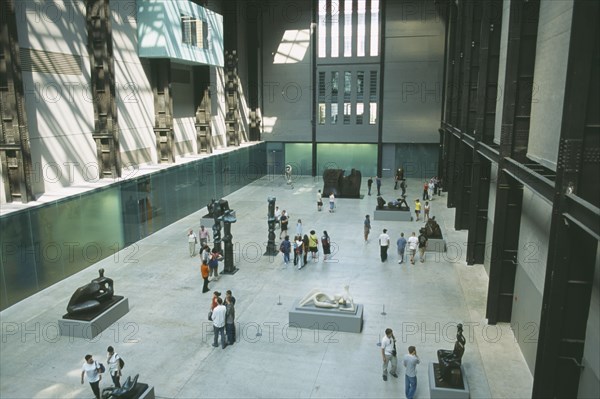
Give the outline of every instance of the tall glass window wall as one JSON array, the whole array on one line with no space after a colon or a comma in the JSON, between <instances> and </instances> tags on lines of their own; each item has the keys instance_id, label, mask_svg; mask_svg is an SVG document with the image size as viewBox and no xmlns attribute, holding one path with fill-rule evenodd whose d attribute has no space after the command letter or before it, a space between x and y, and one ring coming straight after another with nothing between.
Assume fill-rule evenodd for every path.
<instances>
[{"instance_id":1,"label":"tall glass window wall","mask_svg":"<svg viewBox=\"0 0 600 399\"><path fill-rule=\"evenodd\" d=\"M262 143L224 154L220 154L83 194L33 208L5 215L0 218L0 249L0 309L4 309L29 296L109 256L113 256L123 248L127 247L120 262L135 262L135 242L204 207L211 199L224 197L266 174L266 144Z\"/></svg>"},{"instance_id":2,"label":"tall glass window wall","mask_svg":"<svg viewBox=\"0 0 600 399\"><path fill-rule=\"evenodd\" d=\"M317 164L318 176L322 176L324 170L329 168L345 170L347 176L353 168L359 170L364 178L375 175L377 168L377 144L343 144L319 143L317 146Z\"/></svg>"}]
</instances>

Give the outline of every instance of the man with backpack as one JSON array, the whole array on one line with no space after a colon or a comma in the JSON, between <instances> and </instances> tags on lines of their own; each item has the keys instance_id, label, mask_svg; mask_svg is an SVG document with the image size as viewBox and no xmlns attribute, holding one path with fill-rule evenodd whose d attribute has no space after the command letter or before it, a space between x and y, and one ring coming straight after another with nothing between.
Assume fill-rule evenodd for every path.
<instances>
[{"instance_id":1,"label":"man with backpack","mask_svg":"<svg viewBox=\"0 0 600 399\"><path fill-rule=\"evenodd\" d=\"M427 242L428 240L424 233L426 233L425 232L424 228L420 229L420 234L418 238L418 245L420 258L420 262L423 263L425 260L425 251L427 246Z\"/></svg>"}]
</instances>

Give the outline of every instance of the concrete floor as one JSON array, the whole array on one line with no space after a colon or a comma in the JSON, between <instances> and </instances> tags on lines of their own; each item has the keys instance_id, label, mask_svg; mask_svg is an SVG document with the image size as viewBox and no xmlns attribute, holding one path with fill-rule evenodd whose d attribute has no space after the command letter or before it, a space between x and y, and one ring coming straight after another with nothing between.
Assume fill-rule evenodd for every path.
<instances>
[{"instance_id":1,"label":"concrete floor","mask_svg":"<svg viewBox=\"0 0 600 399\"><path fill-rule=\"evenodd\" d=\"M86 352L105 362L107 345L113 345L126 362L124 376L140 374L140 380L154 386L158 398L404 398L404 378L382 381L379 341L386 327L393 328L397 337L399 353L404 353L408 345L415 345L422 362L418 369L417 398L428 398L428 364L436 360L436 349L453 349L458 321L465 325L466 348L463 361L473 398L530 398L533 379L508 324L486 326L485 309L488 278L482 265L466 266L465 259L467 231L453 231L454 209L446 209L444 196L435 198L430 205L449 245L447 254L428 254L426 263L414 265L398 264L394 245L387 263L380 263L377 237L387 227L394 243L402 231L406 235L422 226L421 222L374 222L370 241L365 245L362 235L364 214L373 214L377 197L368 195L361 199L339 199L336 213L316 211L315 196L323 181L307 177L297 178L293 189L280 177L264 177L227 197L231 208L236 210L238 221L232 228L235 245L235 263L239 271L210 284L211 290L232 290L237 300L238 343L225 349L212 347L212 326L206 318L212 295L203 293L198 258L189 258L186 231L198 227L205 208L83 271L1 312L2 338L0 349L0 398L92 398L89 384L80 385L80 369ZM130 312L93 341L57 336L57 323L75 289L96 277L101 266L115 282L115 293L129 298ZM267 196L277 196L277 205L291 214L290 231L293 236L296 219L302 219L305 233L314 228L320 235L325 228L331 236L334 252L332 261L313 263L301 270L283 264L281 257L262 256L267 243ZM333 294L341 292L347 283L355 302L364 304L364 324L362 334L293 328L288 325L288 312L294 301L316 287ZM408 198L419 198L421 181L409 179ZM382 194L389 201L394 196L392 179L384 179ZM110 377L106 374L100 387L110 386Z\"/></svg>"}]
</instances>

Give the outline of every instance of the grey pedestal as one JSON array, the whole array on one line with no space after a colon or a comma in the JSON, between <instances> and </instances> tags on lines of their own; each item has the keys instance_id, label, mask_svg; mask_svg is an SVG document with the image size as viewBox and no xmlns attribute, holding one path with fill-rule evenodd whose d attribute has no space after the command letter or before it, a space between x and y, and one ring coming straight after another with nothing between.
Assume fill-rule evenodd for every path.
<instances>
[{"instance_id":1,"label":"grey pedestal","mask_svg":"<svg viewBox=\"0 0 600 399\"><path fill-rule=\"evenodd\" d=\"M374 210L374 220L395 221L412 221L413 219L410 211L394 210Z\"/></svg>"},{"instance_id":2,"label":"grey pedestal","mask_svg":"<svg viewBox=\"0 0 600 399\"><path fill-rule=\"evenodd\" d=\"M91 339L100 334L129 311L128 298L124 298L90 321L86 321L66 319L60 319L58 323L61 336L67 336L77 338L82 338Z\"/></svg>"},{"instance_id":3,"label":"grey pedestal","mask_svg":"<svg viewBox=\"0 0 600 399\"><path fill-rule=\"evenodd\" d=\"M428 239L427 245L426 252L446 252L447 246L446 248L446 243L444 239Z\"/></svg>"},{"instance_id":4,"label":"grey pedestal","mask_svg":"<svg viewBox=\"0 0 600 399\"><path fill-rule=\"evenodd\" d=\"M436 380L434 366L435 363L429 363L429 379L430 399L470 399L470 392L464 369L461 364L461 372L463 381L464 389L459 389L440 387L436 386Z\"/></svg>"},{"instance_id":5,"label":"grey pedestal","mask_svg":"<svg viewBox=\"0 0 600 399\"><path fill-rule=\"evenodd\" d=\"M339 331L357 333L361 333L362 327L363 305L359 304L355 306L355 312L344 311L337 309L318 308L311 304L306 306L298 307L299 300L296 300L289 312L289 320L290 326L296 326L302 328L327 330L332 331Z\"/></svg>"},{"instance_id":6,"label":"grey pedestal","mask_svg":"<svg viewBox=\"0 0 600 399\"><path fill-rule=\"evenodd\" d=\"M139 399L155 399L154 387L152 386L148 386L148 387L139 397Z\"/></svg>"}]
</instances>

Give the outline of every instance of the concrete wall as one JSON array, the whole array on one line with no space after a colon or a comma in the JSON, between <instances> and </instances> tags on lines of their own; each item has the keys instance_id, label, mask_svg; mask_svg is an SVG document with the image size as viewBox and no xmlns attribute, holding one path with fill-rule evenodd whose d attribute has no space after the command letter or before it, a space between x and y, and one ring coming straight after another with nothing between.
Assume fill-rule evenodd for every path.
<instances>
[{"instance_id":1,"label":"concrete wall","mask_svg":"<svg viewBox=\"0 0 600 399\"><path fill-rule=\"evenodd\" d=\"M502 119L503 112L504 94L506 87L506 81L505 83L508 43L508 36L510 13L510 0L504 0L502 12L502 22L500 43L498 84L496 108L495 118L494 143L500 144L500 140Z\"/></svg>"},{"instance_id":2,"label":"concrete wall","mask_svg":"<svg viewBox=\"0 0 600 399\"><path fill-rule=\"evenodd\" d=\"M121 157L123 166L145 164L158 162L155 147L155 135L153 131L154 117L154 104L149 71L149 63L145 60L139 58L137 54L137 30L136 7L135 1L130 0L112 1L111 5L111 19L113 38L113 47L119 129L120 134Z\"/></svg>"},{"instance_id":3,"label":"concrete wall","mask_svg":"<svg viewBox=\"0 0 600 399\"><path fill-rule=\"evenodd\" d=\"M573 8L573 0L541 2L540 9L532 99L530 128L528 148L528 157L551 169L556 171L556 166L564 102L567 65ZM557 57L557 53L563 55Z\"/></svg>"},{"instance_id":4,"label":"concrete wall","mask_svg":"<svg viewBox=\"0 0 600 399\"><path fill-rule=\"evenodd\" d=\"M22 54L29 49L54 57L55 62L45 63L51 69L45 72L24 70L22 73L25 92L25 106L30 137L33 168L32 180L34 195L68 186L98 179L98 168L96 162L96 149L91 133L94 128L94 117L90 81L90 65L87 53L87 35L85 16L85 2L43 2L23 1L16 3L17 24L19 43ZM64 68L66 60L79 59L79 65L74 68Z\"/></svg>"},{"instance_id":5,"label":"concrete wall","mask_svg":"<svg viewBox=\"0 0 600 399\"><path fill-rule=\"evenodd\" d=\"M223 45L223 16L189 1L137 0L138 37L139 41L138 46L140 56L148 58L170 58L180 62L199 63L217 66L224 66ZM181 14L205 21L208 29L208 48L202 48L182 43L182 31Z\"/></svg>"},{"instance_id":6,"label":"concrete wall","mask_svg":"<svg viewBox=\"0 0 600 399\"><path fill-rule=\"evenodd\" d=\"M310 31L311 17L311 0L285 0L271 3L265 9L263 15L263 43L264 49L262 62L263 66L263 125L264 129L263 140L270 141L311 141L312 98L311 63L312 45L304 40L293 43L299 55L296 59L291 57L285 63L274 63L286 61L285 58L277 57L279 46L287 30L294 35L302 31ZM301 51L306 45L306 52Z\"/></svg>"},{"instance_id":7,"label":"concrete wall","mask_svg":"<svg viewBox=\"0 0 600 399\"><path fill-rule=\"evenodd\" d=\"M528 365L533 374L535 366L535 361L545 279L551 218L547 217L552 214L552 206L525 185L523 193L522 211L519 238L518 254L513 307L512 312L511 325L516 333L516 338Z\"/></svg>"},{"instance_id":8,"label":"concrete wall","mask_svg":"<svg viewBox=\"0 0 600 399\"><path fill-rule=\"evenodd\" d=\"M490 176L490 187L488 201L488 208L486 234L486 242L484 258L484 267L489 276L492 257L492 244L493 234L495 215L494 215L496 203L496 183L498 179L498 164L494 163L491 163Z\"/></svg>"},{"instance_id":9,"label":"concrete wall","mask_svg":"<svg viewBox=\"0 0 600 399\"><path fill-rule=\"evenodd\" d=\"M384 105L382 121L384 142L421 143L439 143L438 127L441 116L441 94L443 79L443 65L445 32L443 23L437 13L433 2L413 1L390 1L386 3L385 42Z\"/></svg>"}]
</instances>

